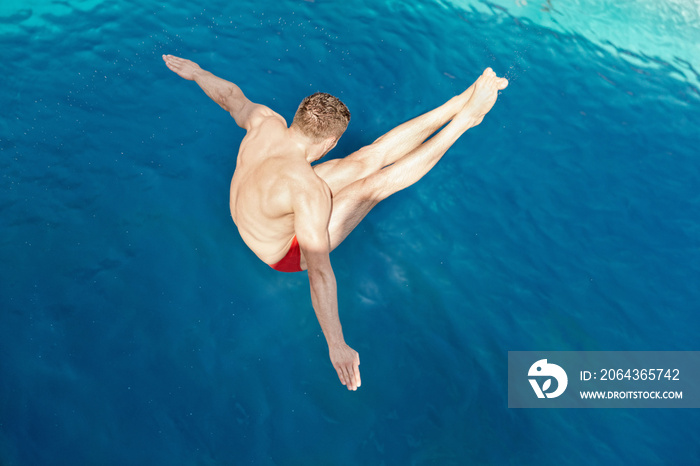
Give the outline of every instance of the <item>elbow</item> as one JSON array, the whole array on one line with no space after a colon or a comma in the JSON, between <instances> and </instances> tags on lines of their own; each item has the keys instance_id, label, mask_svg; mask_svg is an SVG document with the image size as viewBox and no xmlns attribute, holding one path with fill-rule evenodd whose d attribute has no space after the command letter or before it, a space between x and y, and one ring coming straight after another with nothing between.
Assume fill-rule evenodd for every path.
<instances>
[{"instance_id":1,"label":"elbow","mask_svg":"<svg viewBox=\"0 0 700 466\"><path fill-rule=\"evenodd\" d=\"M235 88L231 85L221 89L215 99L220 106L226 111L230 113L237 109L234 108L235 102L234 96L235 92Z\"/></svg>"}]
</instances>

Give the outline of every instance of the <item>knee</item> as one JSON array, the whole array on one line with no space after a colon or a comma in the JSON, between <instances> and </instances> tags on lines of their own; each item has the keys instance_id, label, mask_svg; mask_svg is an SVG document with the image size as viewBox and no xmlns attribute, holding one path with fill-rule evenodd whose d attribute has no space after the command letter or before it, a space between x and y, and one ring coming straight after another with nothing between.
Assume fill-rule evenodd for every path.
<instances>
[{"instance_id":1,"label":"knee","mask_svg":"<svg viewBox=\"0 0 700 466\"><path fill-rule=\"evenodd\" d=\"M367 146L360 149L355 153L356 157L353 158L356 162L360 164L367 170L376 171L382 168L381 164L382 158L380 152L374 144Z\"/></svg>"},{"instance_id":2,"label":"knee","mask_svg":"<svg viewBox=\"0 0 700 466\"><path fill-rule=\"evenodd\" d=\"M372 207L389 196L391 192L391 188L382 177L376 176L371 176L362 180L362 185L358 191L358 195L362 201L366 202L372 205Z\"/></svg>"}]
</instances>

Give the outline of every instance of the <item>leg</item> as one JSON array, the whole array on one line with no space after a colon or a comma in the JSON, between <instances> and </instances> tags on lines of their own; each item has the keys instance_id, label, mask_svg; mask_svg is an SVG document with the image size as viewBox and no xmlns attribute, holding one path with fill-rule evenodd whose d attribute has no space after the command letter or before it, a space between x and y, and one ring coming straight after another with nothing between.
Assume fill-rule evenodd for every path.
<instances>
[{"instance_id":1,"label":"leg","mask_svg":"<svg viewBox=\"0 0 700 466\"><path fill-rule=\"evenodd\" d=\"M464 108L455 115L451 122L430 140L418 146L392 164L353 182L334 194L333 207L329 228L332 249L338 246L376 204L387 197L415 183L431 170L458 138L471 127L478 125L495 103L498 91L504 89L508 83L507 79L499 78L488 68L475 84L473 93Z\"/></svg>"},{"instance_id":2,"label":"leg","mask_svg":"<svg viewBox=\"0 0 700 466\"><path fill-rule=\"evenodd\" d=\"M439 107L404 123L385 134L372 143L341 159L335 159L316 165L313 170L328 184L332 192L336 193L353 182L366 177L393 163L413 150L454 117L465 106L473 92L474 84L460 95L454 97Z\"/></svg>"}]
</instances>

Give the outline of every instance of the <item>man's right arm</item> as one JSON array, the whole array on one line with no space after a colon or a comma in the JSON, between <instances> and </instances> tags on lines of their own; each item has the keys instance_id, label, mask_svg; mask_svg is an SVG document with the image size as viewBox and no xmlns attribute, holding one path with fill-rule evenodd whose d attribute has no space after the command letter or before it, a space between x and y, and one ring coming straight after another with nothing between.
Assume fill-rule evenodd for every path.
<instances>
[{"instance_id":1,"label":"man's right arm","mask_svg":"<svg viewBox=\"0 0 700 466\"><path fill-rule=\"evenodd\" d=\"M170 55L163 55L163 59L170 70L174 72L184 79L195 81L207 95L225 110L230 113L240 127L249 130L257 121L257 117L273 116L278 115L267 107L251 102L236 84L217 77L208 71L204 70L196 63L190 60Z\"/></svg>"},{"instance_id":2,"label":"man's right arm","mask_svg":"<svg viewBox=\"0 0 700 466\"><path fill-rule=\"evenodd\" d=\"M359 355L345 343L338 312L336 280L330 262L330 240L328 230L328 224L332 207L330 191L321 181L318 190L313 190L306 186L299 190L294 201L295 231L299 245L306 260L310 285L312 305L328 345L330 358L341 382L351 390L355 390L360 386Z\"/></svg>"}]
</instances>

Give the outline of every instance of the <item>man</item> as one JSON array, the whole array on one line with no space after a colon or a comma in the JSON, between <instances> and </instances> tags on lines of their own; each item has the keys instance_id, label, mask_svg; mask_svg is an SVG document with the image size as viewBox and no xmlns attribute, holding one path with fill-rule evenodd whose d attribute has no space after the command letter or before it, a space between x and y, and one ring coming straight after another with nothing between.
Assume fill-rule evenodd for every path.
<instances>
[{"instance_id":1,"label":"man","mask_svg":"<svg viewBox=\"0 0 700 466\"><path fill-rule=\"evenodd\" d=\"M345 343L338 314L336 283L328 254L338 246L376 204L390 195L415 183L427 173L466 130L479 124L496 102L498 91L506 88L508 81L499 77L489 68L465 91L439 107L399 126L367 146L346 157L311 166L334 147L349 123L350 113L339 99L319 92L303 100L289 128L283 117L267 107L248 100L239 87L204 70L192 61L170 55L163 55L167 67L184 79L193 80L247 132L241 144L230 188L230 208L232 217L243 240L260 259L274 269L287 272L308 270L312 304L328 345L331 361L341 382L351 391L360 387L359 354ZM444 126L442 130L427 141L427 138Z\"/></svg>"}]
</instances>

